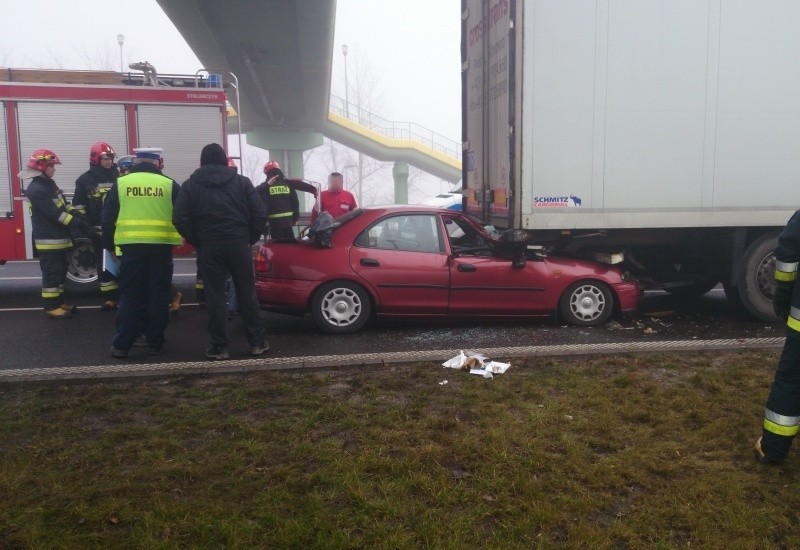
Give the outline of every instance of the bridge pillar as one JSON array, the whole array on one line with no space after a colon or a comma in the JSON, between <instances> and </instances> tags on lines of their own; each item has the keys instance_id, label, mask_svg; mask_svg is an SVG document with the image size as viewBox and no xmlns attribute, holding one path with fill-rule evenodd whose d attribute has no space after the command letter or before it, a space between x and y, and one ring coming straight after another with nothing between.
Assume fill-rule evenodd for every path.
<instances>
[{"instance_id":1,"label":"bridge pillar","mask_svg":"<svg viewBox=\"0 0 800 550\"><path fill-rule=\"evenodd\" d=\"M405 162L399 161L394 163L392 171L394 180L394 200L395 204L408 204L408 190L409 168L408 164Z\"/></svg>"}]
</instances>

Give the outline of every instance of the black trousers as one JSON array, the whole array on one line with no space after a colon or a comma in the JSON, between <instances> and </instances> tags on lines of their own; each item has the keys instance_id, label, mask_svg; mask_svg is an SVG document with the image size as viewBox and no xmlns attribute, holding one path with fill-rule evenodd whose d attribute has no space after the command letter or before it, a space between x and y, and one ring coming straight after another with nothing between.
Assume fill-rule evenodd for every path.
<instances>
[{"instance_id":1,"label":"black trousers","mask_svg":"<svg viewBox=\"0 0 800 550\"><path fill-rule=\"evenodd\" d=\"M169 321L169 307L171 283L173 271L172 246L157 244L122 245L119 280L120 292L120 300L116 320L117 333L113 342L114 348L128 351L138 336L144 334L150 348L160 349L165 342L164 333Z\"/></svg>"},{"instance_id":2,"label":"black trousers","mask_svg":"<svg viewBox=\"0 0 800 550\"><path fill-rule=\"evenodd\" d=\"M57 308L63 303L62 294L68 266L68 255L69 249L54 250L38 251L39 260L42 277L42 296L44 309L48 311Z\"/></svg>"},{"instance_id":3,"label":"black trousers","mask_svg":"<svg viewBox=\"0 0 800 550\"><path fill-rule=\"evenodd\" d=\"M208 314L208 331L212 345L221 346L228 346L228 319L226 299L226 281L230 274L239 302L239 312L250 346L262 345L265 336L265 332L256 295L253 263L250 246L246 243L232 245L203 245L197 249L198 267L202 270Z\"/></svg>"}]
</instances>

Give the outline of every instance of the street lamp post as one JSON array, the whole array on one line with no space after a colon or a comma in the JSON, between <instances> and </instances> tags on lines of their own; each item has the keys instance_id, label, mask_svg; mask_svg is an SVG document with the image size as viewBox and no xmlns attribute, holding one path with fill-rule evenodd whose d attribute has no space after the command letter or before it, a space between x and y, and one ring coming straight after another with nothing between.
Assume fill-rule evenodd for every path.
<instances>
[{"instance_id":1,"label":"street lamp post","mask_svg":"<svg viewBox=\"0 0 800 550\"><path fill-rule=\"evenodd\" d=\"M348 90L349 86L348 85L347 62L348 47L345 43L342 46L342 51L344 58L344 65L345 87L345 116L349 119L349 107Z\"/></svg>"},{"instance_id":2,"label":"street lamp post","mask_svg":"<svg viewBox=\"0 0 800 550\"><path fill-rule=\"evenodd\" d=\"M124 71L123 52L123 46L125 38L125 36L121 34L117 34L117 40L120 50L120 72L122 73L126 71Z\"/></svg>"}]
</instances>

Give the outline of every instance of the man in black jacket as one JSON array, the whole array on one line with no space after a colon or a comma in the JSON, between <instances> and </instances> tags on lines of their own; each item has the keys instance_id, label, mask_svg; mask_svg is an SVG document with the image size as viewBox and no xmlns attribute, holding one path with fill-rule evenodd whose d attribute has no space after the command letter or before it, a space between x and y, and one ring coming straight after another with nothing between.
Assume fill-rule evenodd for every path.
<instances>
[{"instance_id":1,"label":"man in black jacket","mask_svg":"<svg viewBox=\"0 0 800 550\"><path fill-rule=\"evenodd\" d=\"M225 294L226 279L230 273L239 302L239 310L251 348L251 355L262 355L268 348L255 289L255 278L250 246L258 241L267 219L266 209L249 179L237 174L235 168L229 168L226 154L220 145L213 143L202 148L200 166L182 186L174 209L173 224L189 243L196 247L199 267L203 272L206 302L209 315L208 328L212 346L206 351L206 357L220 360L229 358L228 341L228 322Z\"/></svg>"},{"instance_id":2,"label":"man in black jacket","mask_svg":"<svg viewBox=\"0 0 800 550\"><path fill-rule=\"evenodd\" d=\"M99 229L101 225L101 218L103 202L107 193L116 182L119 176L118 167L114 164L115 154L109 143L104 142L97 142L90 148L90 169L77 178L73 200L73 205L81 211L87 218L89 223ZM104 270L102 265L103 251L102 245L97 245L95 249L95 262L99 277L101 294L104 300L100 310L109 311L116 309L119 299L119 285L116 277L108 271Z\"/></svg>"}]
</instances>

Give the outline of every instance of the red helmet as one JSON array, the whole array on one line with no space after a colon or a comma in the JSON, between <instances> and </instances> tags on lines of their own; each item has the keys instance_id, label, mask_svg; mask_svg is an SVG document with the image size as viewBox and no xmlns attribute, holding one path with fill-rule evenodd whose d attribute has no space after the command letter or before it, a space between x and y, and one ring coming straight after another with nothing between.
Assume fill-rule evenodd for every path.
<instances>
[{"instance_id":1,"label":"red helmet","mask_svg":"<svg viewBox=\"0 0 800 550\"><path fill-rule=\"evenodd\" d=\"M270 170L276 169L280 170L280 166L279 163L273 160L269 160L265 165L263 170L266 175Z\"/></svg>"},{"instance_id":2,"label":"red helmet","mask_svg":"<svg viewBox=\"0 0 800 550\"><path fill-rule=\"evenodd\" d=\"M50 165L61 164L61 162L55 153L46 149L38 149L33 152L27 164L28 168L44 172L45 169Z\"/></svg>"},{"instance_id":3,"label":"red helmet","mask_svg":"<svg viewBox=\"0 0 800 550\"><path fill-rule=\"evenodd\" d=\"M101 156L107 156L113 158L115 157L115 153L112 147L108 143L104 142L97 142L91 147L90 154L90 164L96 165L100 164Z\"/></svg>"}]
</instances>

